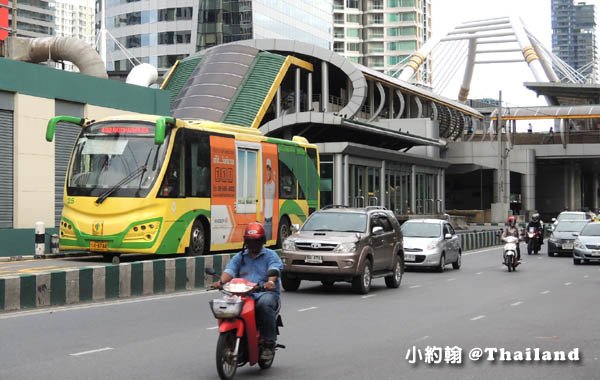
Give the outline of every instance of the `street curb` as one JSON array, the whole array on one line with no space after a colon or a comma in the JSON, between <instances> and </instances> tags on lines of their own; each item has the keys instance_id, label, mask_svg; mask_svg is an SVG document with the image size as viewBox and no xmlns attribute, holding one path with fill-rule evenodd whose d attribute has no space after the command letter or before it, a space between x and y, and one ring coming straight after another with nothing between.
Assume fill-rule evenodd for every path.
<instances>
[{"instance_id":1,"label":"street curb","mask_svg":"<svg viewBox=\"0 0 600 380\"><path fill-rule=\"evenodd\" d=\"M0 313L22 310L128 298L207 288L214 280L204 274L204 268L213 267L217 273L221 272L234 254L220 254L207 256L169 258L150 261L142 261L117 265L111 264L53 271L48 273L28 274L0 278ZM500 245L500 238L496 231L479 231L460 234L462 252ZM66 256L62 255L19 256L13 260L21 260L27 258L52 258Z\"/></svg>"},{"instance_id":2,"label":"street curb","mask_svg":"<svg viewBox=\"0 0 600 380\"><path fill-rule=\"evenodd\" d=\"M31 255L24 255L8 256L0 257L0 262L7 262L28 260L45 259L49 259L69 257L85 257L90 255L85 253L79 252L74 253L67 253L53 254Z\"/></svg>"}]
</instances>

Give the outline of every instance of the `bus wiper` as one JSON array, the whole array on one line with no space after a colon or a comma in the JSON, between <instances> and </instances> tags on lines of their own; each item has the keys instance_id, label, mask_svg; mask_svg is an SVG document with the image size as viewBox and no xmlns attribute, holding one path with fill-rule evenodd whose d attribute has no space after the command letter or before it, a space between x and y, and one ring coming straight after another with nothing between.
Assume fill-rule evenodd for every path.
<instances>
[{"instance_id":1,"label":"bus wiper","mask_svg":"<svg viewBox=\"0 0 600 380\"><path fill-rule=\"evenodd\" d=\"M106 198L108 198L115 190L131 181L139 175L143 174L147 170L146 165L139 166L139 168L132 172L99 196L94 203L99 204L104 202Z\"/></svg>"}]
</instances>

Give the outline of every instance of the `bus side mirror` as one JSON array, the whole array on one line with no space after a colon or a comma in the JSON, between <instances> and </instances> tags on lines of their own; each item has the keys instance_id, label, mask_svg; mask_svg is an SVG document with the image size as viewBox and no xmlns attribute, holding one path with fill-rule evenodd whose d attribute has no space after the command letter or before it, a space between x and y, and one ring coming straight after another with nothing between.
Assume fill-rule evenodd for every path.
<instances>
[{"instance_id":1,"label":"bus side mirror","mask_svg":"<svg viewBox=\"0 0 600 380\"><path fill-rule=\"evenodd\" d=\"M156 120L155 137L155 142L158 146L159 145L163 144L165 138L166 130L166 125L169 124L175 125L176 122L174 117L166 117L166 116L160 118Z\"/></svg>"},{"instance_id":2,"label":"bus side mirror","mask_svg":"<svg viewBox=\"0 0 600 380\"><path fill-rule=\"evenodd\" d=\"M84 118L69 116L55 116L49 120L48 125L47 123L46 139L48 142L52 142L54 138L56 126L60 122L75 124L83 127L88 121Z\"/></svg>"}]
</instances>

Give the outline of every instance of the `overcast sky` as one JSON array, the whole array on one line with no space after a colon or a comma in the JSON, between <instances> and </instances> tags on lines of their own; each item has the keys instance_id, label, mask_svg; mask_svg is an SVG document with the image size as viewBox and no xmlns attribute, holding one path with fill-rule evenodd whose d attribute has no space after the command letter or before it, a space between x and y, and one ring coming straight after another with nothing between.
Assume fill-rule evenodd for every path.
<instances>
[{"instance_id":1,"label":"overcast sky","mask_svg":"<svg viewBox=\"0 0 600 380\"><path fill-rule=\"evenodd\" d=\"M551 0L432 0L433 34L444 34L462 22L514 15L520 17L527 28L547 47L551 50ZM512 105L545 105L544 101L521 84L526 81L535 81L533 75L525 62L517 63L486 65L476 65L470 91L469 98L481 98L486 97L498 99L498 91L502 90L503 100ZM443 95L456 99L459 87L447 88ZM592 0L585 3L597 5L596 14L599 10L600 0ZM461 70L457 74L461 79L464 72ZM456 85L460 86L460 79Z\"/></svg>"}]
</instances>

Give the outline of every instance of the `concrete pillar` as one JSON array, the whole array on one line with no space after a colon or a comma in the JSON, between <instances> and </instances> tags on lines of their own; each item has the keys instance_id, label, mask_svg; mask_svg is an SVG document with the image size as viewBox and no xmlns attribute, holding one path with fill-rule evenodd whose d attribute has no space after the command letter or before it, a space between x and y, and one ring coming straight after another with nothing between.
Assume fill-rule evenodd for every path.
<instances>
[{"instance_id":1,"label":"concrete pillar","mask_svg":"<svg viewBox=\"0 0 600 380\"><path fill-rule=\"evenodd\" d=\"M295 112L300 114L301 110L301 95L300 91L301 87L301 72L300 68L296 68L295 73Z\"/></svg>"},{"instance_id":2,"label":"concrete pillar","mask_svg":"<svg viewBox=\"0 0 600 380\"><path fill-rule=\"evenodd\" d=\"M415 165L411 165L411 198L410 203L411 211L413 214L417 212L416 207L416 167Z\"/></svg>"},{"instance_id":3,"label":"concrete pillar","mask_svg":"<svg viewBox=\"0 0 600 380\"><path fill-rule=\"evenodd\" d=\"M312 103L313 86L312 79L312 72L309 72L307 77L307 111L312 111L313 108Z\"/></svg>"},{"instance_id":4,"label":"concrete pillar","mask_svg":"<svg viewBox=\"0 0 600 380\"><path fill-rule=\"evenodd\" d=\"M350 199L350 191L349 193L350 179L349 156L344 154L343 159L344 157L343 172L343 203L341 204L353 206L352 205L352 203Z\"/></svg>"},{"instance_id":5,"label":"concrete pillar","mask_svg":"<svg viewBox=\"0 0 600 380\"><path fill-rule=\"evenodd\" d=\"M535 190L535 177L536 173L535 160L535 150L531 149L526 151L525 163L526 167L526 174L523 173L521 183L522 183L521 190L521 196L522 208L524 215L526 215L536 209Z\"/></svg>"},{"instance_id":6,"label":"concrete pillar","mask_svg":"<svg viewBox=\"0 0 600 380\"><path fill-rule=\"evenodd\" d=\"M596 212L600 206L599 205L598 193L599 189L599 182L600 184L598 173L594 171L593 175L592 188L592 201L594 212Z\"/></svg>"},{"instance_id":7,"label":"concrete pillar","mask_svg":"<svg viewBox=\"0 0 600 380\"><path fill-rule=\"evenodd\" d=\"M335 154L334 158L333 188L334 190L333 199L333 203L337 205L343 204L344 180L343 154Z\"/></svg>"},{"instance_id":8,"label":"concrete pillar","mask_svg":"<svg viewBox=\"0 0 600 380\"><path fill-rule=\"evenodd\" d=\"M386 175L386 161L382 159L382 163L380 171L380 196L379 205L385 207L387 206L386 193L388 190L385 185L386 185L385 177Z\"/></svg>"},{"instance_id":9,"label":"concrete pillar","mask_svg":"<svg viewBox=\"0 0 600 380\"><path fill-rule=\"evenodd\" d=\"M570 166L569 175L569 209L571 210L575 210L577 209L576 204L576 196L575 191L576 185L575 187L576 174L575 169L576 171L575 162L571 159L569 165Z\"/></svg>"},{"instance_id":10,"label":"concrete pillar","mask_svg":"<svg viewBox=\"0 0 600 380\"><path fill-rule=\"evenodd\" d=\"M281 117L281 88L280 86L277 90L276 95L276 116L277 118Z\"/></svg>"},{"instance_id":11,"label":"concrete pillar","mask_svg":"<svg viewBox=\"0 0 600 380\"><path fill-rule=\"evenodd\" d=\"M368 116L370 119L370 116L374 114L375 110L375 82L373 81L367 81L368 85L368 93L369 111Z\"/></svg>"},{"instance_id":12,"label":"concrete pillar","mask_svg":"<svg viewBox=\"0 0 600 380\"><path fill-rule=\"evenodd\" d=\"M321 89L322 93L321 104L321 112L328 112L329 88L328 63L325 61L321 61Z\"/></svg>"}]
</instances>

